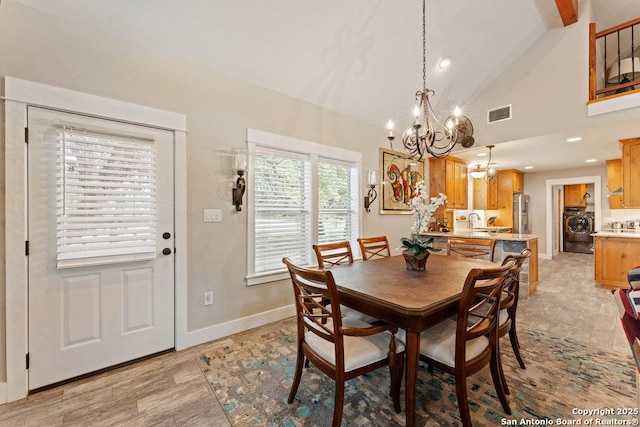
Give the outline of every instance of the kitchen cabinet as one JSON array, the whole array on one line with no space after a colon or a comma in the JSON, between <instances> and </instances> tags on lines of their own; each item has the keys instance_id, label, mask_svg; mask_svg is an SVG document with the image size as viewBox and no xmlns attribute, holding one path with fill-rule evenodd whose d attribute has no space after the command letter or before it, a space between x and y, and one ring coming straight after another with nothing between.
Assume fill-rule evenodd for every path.
<instances>
[{"instance_id":1,"label":"kitchen cabinet","mask_svg":"<svg viewBox=\"0 0 640 427\"><path fill-rule=\"evenodd\" d=\"M513 185L513 193L520 193L520 194L524 193L524 173L517 170L512 170L511 173L512 173Z\"/></svg>"},{"instance_id":2,"label":"kitchen cabinet","mask_svg":"<svg viewBox=\"0 0 640 427\"><path fill-rule=\"evenodd\" d=\"M436 197L440 193L444 193L448 198L445 207L439 207L434 213L435 218L442 218L448 227L452 228L454 224L454 209L468 209L468 188L467 165L465 161L451 156L444 158L429 158L430 190L430 197Z\"/></svg>"},{"instance_id":3,"label":"kitchen cabinet","mask_svg":"<svg viewBox=\"0 0 640 427\"><path fill-rule=\"evenodd\" d=\"M586 184L576 184L572 185L564 185L564 207L586 207L586 200L584 196L586 192Z\"/></svg>"},{"instance_id":4,"label":"kitchen cabinet","mask_svg":"<svg viewBox=\"0 0 640 427\"><path fill-rule=\"evenodd\" d=\"M627 272L638 265L639 261L635 254L640 253L640 238L622 237L600 237L596 234L594 247L595 251L594 268L595 282L602 284L606 288L610 289L621 288L628 288Z\"/></svg>"},{"instance_id":5,"label":"kitchen cabinet","mask_svg":"<svg viewBox=\"0 0 640 427\"><path fill-rule=\"evenodd\" d=\"M524 193L524 173L515 169L497 171L497 178L491 185L487 185L486 194L487 206L485 209L491 211L487 215L497 217L493 225L512 228L513 226L513 209L514 193ZM484 199L485 195L483 193L482 184L479 183L478 191L481 203L484 203ZM474 197L476 193L476 189L474 186ZM475 207L479 210L483 207ZM493 193L495 187L495 197Z\"/></svg>"},{"instance_id":6,"label":"kitchen cabinet","mask_svg":"<svg viewBox=\"0 0 640 427\"><path fill-rule=\"evenodd\" d=\"M448 211L454 209L468 209L468 186L467 165L465 161L451 156L444 158L429 158L430 174L430 195L434 197L441 193L447 194L448 199L445 208ZM445 218L449 218L453 219L453 211L444 213L440 207L435 215L441 215Z\"/></svg>"},{"instance_id":7,"label":"kitchen cabinet","mask_svg":"<svg viewBox=\"0 0 640 427\"><path fill-rule=\"evenodd\" d=\"M474 197L474 209L483 210L494 210L498 209L498 181L496 177L488 183L483 179L473 179Z\"/></svg>"},{"instance_id":8,"label":"kitchen cabinet","mask_svg":"<svg viewBox=\"0 0 640 427\"><path fill-rule=\"evenodd\" d=\"M622 149L622 162L623 192L622 199L625 208L640 208L640 138L632 138L628 139L620 140L620 144Z\"/></svg>"},{"instance_id":9,"label":"kitchen cabinet","mask_svg":"<svg viewBox=\"0 0 640 427\"><path fill-rule=\"evenodd\" d=\"M608 192L611 193L621 188L623 183L622 170L622 159L611 159L606 161L607 167L607 178ZM610 209L620 209L624 208L622 197L622 195L610 195L608 197Z\"/></svg>"}]
</instances>

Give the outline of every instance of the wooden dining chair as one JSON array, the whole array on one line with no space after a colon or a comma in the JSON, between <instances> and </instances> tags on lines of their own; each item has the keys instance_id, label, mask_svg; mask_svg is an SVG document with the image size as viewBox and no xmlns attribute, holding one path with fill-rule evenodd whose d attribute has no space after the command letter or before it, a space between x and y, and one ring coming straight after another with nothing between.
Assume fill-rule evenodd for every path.
<instances>
[{"instance_id":1,"label":"wooden dining chair","mask_svg":"<svg viewBox=\"0 0 640 427\"><path fill-rule=\"evenodd\" d=\"M317 262L320 269L330 268L336 265L345 264L352 264L354 260L351 249L350 241L342 241L340 242L325 244L314 244L313 249L316 255ZM365 322L372 324L379 322L379 319L367 315L358 311L342 305L341 311L344 316L349 317L356 318Z\"/></svg>"},{"instance_id":2,"label":"wooden dining chair","mask_svg":"<svg viewBox=\"0 0 640 427\"><path fill-rule=\"evenodd\" d=\"M531 254L531 250L525 247L520 254L506 256L503 261L503 265L515 259L516 265L509 273L505 281L503 292L501 296L500 309L498 317L498 339L509 334L511 346L514 354L521 368L526 369L525 365L520 352L520 345L517 337L516 322L516 316L519 297L520 273L524 262L528 259ZM506 394L511 394L504 375L501 361L502 357L502 352L498 351L500 361L499 365L503 382L503 386ZM478 307L477 311L481 312L489 307ZM468 320L472 323L476 320L472 314Z\"/></svg>"},{"instance_id":3,"label":"wooden dining chair","mask_svg":"<svg viewBox=\"0 0 640 427\"><path fill-rule=\"evenodd\" d=\"M334 409L332 427L340 427L344 404L345 382L353 378L385 366L389 366L391 377L390 393L395 411L400 413L400 387L404 364L404 345L395 338L398 329L395 325L385 324L371 325L356 319L342 317L338 293L331 271L306 269L293 264L288 258L282 259L289 271L293 286L297 316L297 356L295 374L288 399L289 404L293 403L301 380L305 359L311 362L322 372L335 381ZM318 301L329 300L331 304L325 307Z\"/></svg>"},{"instance_id":4,"label":"wooden dining chair","mask_svg":"<svg viewBox=\"0 0 640 427\"><path fill-rule=\"evenodd\" d=\"M314 244L313 249L316 255L318 266L320 269L346 263L353 263L353 257L350 243L348 240L339 242L324 244Z\"/></svg>"},{"instance_id":5,"label":"wooden dining chair","mask_svg":"<svg viewBox=\"0 0 640 427\"><path fill-rule=\"evenodd\" d=\"M513 352L521 368L526 369L523 359L520 352L520 344L517 336L516 321L516 316L519 297L520 281L520 274L523 264L531 256L531 249L525 248L520 254L507 256L502 264L508 263L512 259L516 261L516 266L509 274L503 290L500 306L498 333L498 339L509 333L510 342ZM499 364L504 388L506 393L511 394L502 370L501 359ZM503 354L499 351L499 358Z\"/></svg>"},{"instance_id":6,"label":"wooden dining chair","mask_svg":"<svg viewBox=\"0 0 640 427\"><path fill-rule=\"evenodd\" d=\"M357 240L359 244L363 259L365 261L374 257L380 257L382 258L391 256L388 240L386 236L378 236L376 237L362 238L358 238Z\"/></svg>"},{"instance_id":7,"label":"wooden dining chair","mask_svg":"<svg viewBox=\"0 0 640 427\"><path fill-rule=\"evenodd\" d=\"M455 376L456 392L460 415L464 427L471 427L471 423L467 392L467 378L489 364L493 383L504 411L510 415L511 411L503 385L499 363L498 346L498 316L502 291L509 273L516 268L516 261L512 259L503 265L485 269L473 269L468 273L461 296L456 320L447 319L421 332L420 347L420 359L431 367L435 367ZM474 317L475 322L468 322Z\"/></svg>"},{"instance_id":8,"label":"wooden dining chair","mask_svg":"<svg viewBox=\"0 0 640 427\"><path fill-rule=\"evenodd\" d=\"M447 245L447 255L452 256L460 256L464 257L488 259L493 262L495 244L495 240L491 239L478 239L455 237L449 237Z\"/></svg>"}]
</instances>

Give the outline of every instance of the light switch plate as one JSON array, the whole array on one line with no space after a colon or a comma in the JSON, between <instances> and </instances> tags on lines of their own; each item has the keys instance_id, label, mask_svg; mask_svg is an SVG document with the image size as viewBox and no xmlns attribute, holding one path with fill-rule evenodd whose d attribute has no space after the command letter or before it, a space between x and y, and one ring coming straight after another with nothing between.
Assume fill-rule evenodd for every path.
<instances>
[{"instance_id":1,"label":"light switch plate","mask_svg":"<svg viewBox=\"0 0 640 427\"><path fill-rule=\"evenodd\" d=\"M222 210L220 209L204 209L204 222L221 222L222 220Z\"/></svg>"}]
</instances>

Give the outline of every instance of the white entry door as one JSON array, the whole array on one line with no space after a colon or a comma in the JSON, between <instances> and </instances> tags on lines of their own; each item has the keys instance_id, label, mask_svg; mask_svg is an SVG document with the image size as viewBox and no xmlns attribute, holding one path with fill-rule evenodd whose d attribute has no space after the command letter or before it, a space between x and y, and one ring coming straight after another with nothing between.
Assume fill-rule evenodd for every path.
<instances>
[{"instance_id":1,"label":"white entry door","mask_svg":"<svg viewBox=\"0 0 640 427\"><path fill-rule=\"evenodd\" d=\"M34 389L125 362L174 347L174 257L173 132L131 125L50 110L29 107L28 114L28 302L29 390Z\"/></svg>"}]
</instances>

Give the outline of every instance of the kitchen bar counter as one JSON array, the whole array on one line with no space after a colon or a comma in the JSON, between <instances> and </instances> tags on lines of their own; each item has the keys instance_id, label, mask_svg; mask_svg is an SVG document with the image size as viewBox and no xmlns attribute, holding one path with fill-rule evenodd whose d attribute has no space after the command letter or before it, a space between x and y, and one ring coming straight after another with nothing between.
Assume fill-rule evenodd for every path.
<instances>
[{"instance_id":1,"label":"kitchen bar counter","mask_svg":"<svg viewBox=\"0 0 640 427\"><path fill-rule=\"evenodd\" d=\"M455 230L451 232L428 232L420 235L434 237L458 237L482 239L490 239L498 241L527 241L538 238L538 236L529 234L519 234L484 231L476 229L472 229L468 230Z\"/></svg>"},{"instance_id":2,"label":"kitchen bar counter","mask_svg":"<svg viewBox=\"0 0 640 427\"><path fill-rule=\"evenodd\" d=\"M625 238L629 238L640 239L640 229L605 229L594 233L590 236L599 237L608 237Z\"/></svg>"},{"instance_id":3,"label":"kitchen bar counter","mask_svg":"<svg viewBox=\"0 0 640 427\"><path fill-rule=\"evenodd\" d=\"M463 229L450 232L429 232L418 235L420 238L425 239L430 237L434 238L433 246L443 251L431 253L434 255L447 255L446 251L448 239L452 237L457 237L475 239L491 239L496 241L493 261L500 262L507 256L511 254L519 254L523 249L528 247L532 252L530 257L523 266L520 277L520 298L526 298L536 292L538 281L538 236L529 234L522 234L504 233L488 231L481 231L477 229Z\"/></svg>"}]
</instances>

